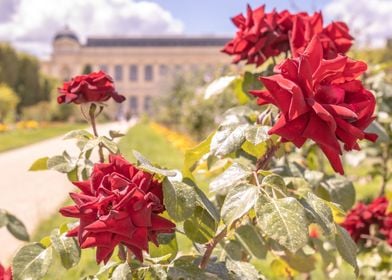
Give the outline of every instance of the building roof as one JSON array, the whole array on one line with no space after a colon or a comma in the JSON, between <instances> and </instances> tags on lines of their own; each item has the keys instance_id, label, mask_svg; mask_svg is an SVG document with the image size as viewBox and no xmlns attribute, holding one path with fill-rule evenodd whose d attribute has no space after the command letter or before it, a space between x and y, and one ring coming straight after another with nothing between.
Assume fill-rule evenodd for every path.
<instances>
[{"instance_id":1,"label":"building roof","mask_svg":"<svg viewBox=\"0 0 392 280\"><path fill-rule=\"evenodd\" d=\"M176 37L146 38L140 37L142 38L88 38L85 46L88 47L193 47L197 46L200 47L219 46L223 46L232 38L214 37Z\"/></svg>"},{"instance_id":2,"label":"building roof","mask_svg":"<svg viewBox=\"0 0 392 280\"><path fill-rule=\"evenodd\" d=\"M62 38L67 38L75 40L79 42L78 38L75 32L71 30L68 26L65 26L64 28L56 33L54 37L54 41L55 41Z\"/></svg>"}]
</instances>

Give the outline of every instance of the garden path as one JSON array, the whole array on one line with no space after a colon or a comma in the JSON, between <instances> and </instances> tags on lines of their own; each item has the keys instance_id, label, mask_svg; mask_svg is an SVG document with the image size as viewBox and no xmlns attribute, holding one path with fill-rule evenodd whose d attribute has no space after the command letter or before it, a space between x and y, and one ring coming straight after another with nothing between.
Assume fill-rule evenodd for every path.
<instances>
[{"instance_id":1,"label":"garden path","mask_svg":"<svg viewBox=\"0 0 392 280\"><path fill-rule=\"evenodd\" d=\"M29 172L28 169L35 160L41 157L61 154L62 150L67 150L72 155L76 150L73 140L62 140L63 137L57 137L48 140L7 152L0 153L0 208L5 209L22 220L30 234L34 232L39 222L51 216L65 200L72 189L72 185L66 179L65 175L54 171L49 171ZM15 239L5 228L0 228L0 263L7 264L12 256L23 243ZM133 125L134 121L128 122L119 122L103 124L98 126L98 130L101 135L108 135L108 130L118 130L125 133L129 127Z\"/></svg>"}]
</instances>

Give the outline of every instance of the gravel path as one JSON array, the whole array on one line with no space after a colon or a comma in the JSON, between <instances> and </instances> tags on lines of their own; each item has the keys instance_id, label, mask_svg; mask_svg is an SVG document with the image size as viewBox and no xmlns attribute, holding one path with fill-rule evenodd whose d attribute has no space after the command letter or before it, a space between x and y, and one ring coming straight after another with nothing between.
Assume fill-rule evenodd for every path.
<instances>
[{"instance_id":1,"label":"gravel path","mask_svg":"<svg viewBox=\"0 0 392 280\"><path fill-rule=\"evenodd\" d=\"M55 212L64 201L72 189L72 185L67 180L64 174L52 171L28 172L29 167L37 158L59 154L64 150L70 151L71 156L74 150L74 140L62 140L62 137L58 137L47 140L25 147L7 152L0 153L0 208L5 209L16 216L23 221L26 226L29 233L32 233L41 220L48 218L51 214ZM7 264L12 256L23 243L15 239L5 228L0 228L0 263ZM101 135L108 135L108 130L118 130L124 133L134 122L125 123L112 123L100 125L97 129Z\"/></svg>"}]
</instances>

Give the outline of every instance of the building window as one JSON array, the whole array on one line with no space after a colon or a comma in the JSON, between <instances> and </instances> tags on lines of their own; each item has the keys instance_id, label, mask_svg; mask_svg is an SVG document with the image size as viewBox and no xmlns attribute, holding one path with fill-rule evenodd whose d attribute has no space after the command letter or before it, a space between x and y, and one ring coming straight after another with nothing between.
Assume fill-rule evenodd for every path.
<instances>
[{"instance_id":1,"label":"building window","mask_svg":"<svg viewBox=\"0 0 392 280\"><path fill-rule=\"evenodd\" d=\"M166 76L168 73L168 66L166 65L160 65L159 70L160 76Z\"/></svg>"},{"instance_id":2,"label":"building window","mask_svg":"<svg viewBox=\"0 0 392 280\"><path fill-rule=\"evenodd\" d=\"M130 70L129 75L129 80L133 81L137 81L138 79L138 66L136 65L130 65L129 72Z\"/></svg>"},{"instance_id":3,"label":"building window","mask_svg":"<svg viewBox=\"0 0 392 280\"><path fill-rule=\"evenodd\" d=\"M151 96L145 96L144 99L144 111L149 112L151 109L152 105L152 101Z\"/></svg>"},{"instance_id":4,"label":"building window","mask_svg":"<svg viewBox=\"0 0 392 280\"><path fill-rule=\"evenodd\" d=\"M130 104L131 113L137 113L138 111L138 100L137 96L131 96L129 100Z\"/></svg>"},{"instance_id":5,"label":"building window","mask_svg":"<svg viewBox=\"0 0 392 280\"><path fill-rule=\"evenodd\" d=\"M123 70L122 65L115 65L114 77L116 81L121 81L123 78Z\"/></svg>"},{"instance_id":6,"label":"building window","mask_svg":"<svg viewBox=\"0 0 392 280\"><path fill-rule=\"evenodd\" d=\"M151 65L146 65L144 71L145 69L144 73L145 71L145 80L148 81L152 81L153 79L153 66Z\"/></svg>"},{"instance_id":7,"label":"building window","mask_svg":"<svg viewBox=\"0 0 392 280\"><path fill-rule=\"evenodd\" d=\"M101 65L99 65L99 69L104 72L107 73L108 73L108 66L103 64Z\"/></svg>"}]
</instances>

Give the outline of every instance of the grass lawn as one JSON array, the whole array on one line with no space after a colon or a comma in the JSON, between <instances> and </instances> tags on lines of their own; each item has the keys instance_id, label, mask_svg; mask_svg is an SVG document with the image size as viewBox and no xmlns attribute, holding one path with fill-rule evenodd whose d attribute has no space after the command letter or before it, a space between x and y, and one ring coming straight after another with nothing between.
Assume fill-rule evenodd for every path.
<instances>
[{"instance_id":1,"label":"grass lawn","mask_svg":"<svg viewBox=\"0 0 392 280\"><path fill-rule=\"evenodd\" d=\"M1 152L17 148L31 144L50 138L64 134L71 130L78 129L82 128L86 126L85 124L76 124L60 123L55 124L51 124L46 127L42 127L34 129L19 129L13 130L8 132L0 133L0 152Z\"/></svg>"},{"instance_id":2,"label":"grass lawn","mask_svg":"<svg viewBox=\"0 0 392 280\"><path fill-rule=\"evenodd\" d=\"M153 162L166 167L180 169L183 162L183 154L175 148L162 136L153 131L147 124L137 124L129 130L119 143L120 149L125 157L132 162L136 162L132 154L132 150L137 150ZM51 267L48 274L44 279L51 280L71 280L78 279L89 274L95 274L99 269L95 262L95 249L82 250L82 258L80 263L75 267L67 271L63 268L59 262L59 257L55 256L55 262ZM53 213L53 216L41 223L36 231L32 236L32 241L38 241L50 234L50 231L64 223L71 222L71 219L63 217L57 213ZM191 246L190 242L185 240L184 236L178 235L178 241L180 245L180 250L189 249ZM70 205L72 202L68 199L63 205Z\"/></svg>"}]
</instances>

